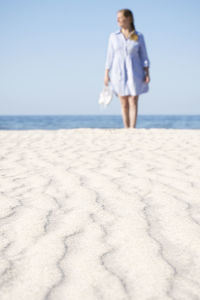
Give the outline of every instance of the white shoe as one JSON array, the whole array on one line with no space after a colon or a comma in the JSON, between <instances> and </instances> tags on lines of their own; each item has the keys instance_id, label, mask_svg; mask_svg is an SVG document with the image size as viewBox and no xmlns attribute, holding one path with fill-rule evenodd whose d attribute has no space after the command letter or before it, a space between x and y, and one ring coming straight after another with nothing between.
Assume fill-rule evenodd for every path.
<instances>
[{"instance_id":1,"label":"white shoe","mask_svg":"<svg viewBox=\"0 0 200 300\"><path fill-rule=\"evenodd\" d=\"M100 94L98 103L101 104L105 105L104 106L104 107L108 105L111 101L113 97L113 91L111 86L109 84L108 86L104 85L102 92Z\"/></svg>"}]
</instances>

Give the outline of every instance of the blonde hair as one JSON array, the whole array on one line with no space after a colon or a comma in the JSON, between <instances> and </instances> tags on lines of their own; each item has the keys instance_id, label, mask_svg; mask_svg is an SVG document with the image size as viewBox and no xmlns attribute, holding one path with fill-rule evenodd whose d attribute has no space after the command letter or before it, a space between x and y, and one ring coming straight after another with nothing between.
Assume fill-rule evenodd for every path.
<instances>
[{"instance_id":1,"label":"blonde hair","mask_svg":"<svg viewBox=\"0 0 200 300\"><path fill-rule=\"evenodd\" d=\"M133 32L130 37L131 40L138 40L138 36L135 31L136 31L135 25L134 23L134 19L132 11L128 9L122 9L118 10L118 12L122 12L124 16L124 17L128 18L129 16L131 19L131 28Z\"/></svg>"}]
</instances>

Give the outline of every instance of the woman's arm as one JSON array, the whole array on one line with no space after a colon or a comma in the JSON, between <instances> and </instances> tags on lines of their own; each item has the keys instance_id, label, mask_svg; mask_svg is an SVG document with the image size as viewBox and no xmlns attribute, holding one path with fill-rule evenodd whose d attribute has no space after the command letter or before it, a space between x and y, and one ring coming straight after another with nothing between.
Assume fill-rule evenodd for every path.
<instances>
[{"instance_id":1,"label":"woman's arm","mask_svg":"<svg viewBox=\"0 0 200 300\"><path fill-rule=\"evenodd\" d=\"M106 55L105 70L105 71L107 75L112 66L114 51L113 52L112 38L112 34L110 34L108 42L107 54Z\"/></svg>"},{"instance_id":2,"label":"woman's arm","mask_svg":"<svg viewBox=\"0 0 200 300\"><path fill-rule=\"evenodd\" d=\"M139 55L141 59L141 62L145 72L144 81L147 83L151 82L150 81L149 70L150 64L150 60L149 60L147 52L144 38L143 34L140 34L140 42L139 51Z\"/></svg>"},{"instance_id":3,"label":"woman's arm","mask_svg":"<svg viewBox=\"0 0 200 300\"><path fill-rule=\"evenodd\" d=\"M141 59L142 65L143 66L145 71L148 73L149 71L150 64L150 60L149 60L146 48L144 37L142 33L140 35L140 39L139 54Z\"/></svg>"}]
</instances>

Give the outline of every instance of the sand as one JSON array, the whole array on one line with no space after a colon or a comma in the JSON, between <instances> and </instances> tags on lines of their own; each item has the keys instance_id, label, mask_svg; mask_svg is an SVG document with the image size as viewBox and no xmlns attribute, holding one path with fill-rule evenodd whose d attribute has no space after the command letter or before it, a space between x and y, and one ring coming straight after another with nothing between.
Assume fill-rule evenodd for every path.
<instances>
[{"instance_id":1,"label":"sand","mask_svg":"<svg viewBox=\"0 0 200 300\"><path fill-rule=\"evenodd\" d=\"M200 142L200 130L160 129L87 129L82 128L65 130L0 131L0 288L0 300L38 300L42 299L69 300L94 300L98 299L113 300L166 300L170 299L187 300L200 300Z\"/></svg>"}]
</instances>

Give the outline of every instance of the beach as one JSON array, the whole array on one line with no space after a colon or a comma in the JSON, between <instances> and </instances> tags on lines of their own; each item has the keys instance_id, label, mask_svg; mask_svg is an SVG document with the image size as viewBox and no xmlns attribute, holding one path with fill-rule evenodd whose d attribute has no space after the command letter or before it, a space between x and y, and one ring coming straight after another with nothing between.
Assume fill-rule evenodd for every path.
<instances>
[{"instance_id":1,"label":"beach","mask_svg":"<svg viewBox=\"0 0 200 300\"><path fill-rule=\"evenodd\" d=\"M94 300L98 299L113 300L167 300L172 299L185 300L200 299L200 149L200 130L150 128L104 129L80 128L76 129L44 130L0 130L0 250L0 300L65 300Z\"/></svg>"}]
</instances>

